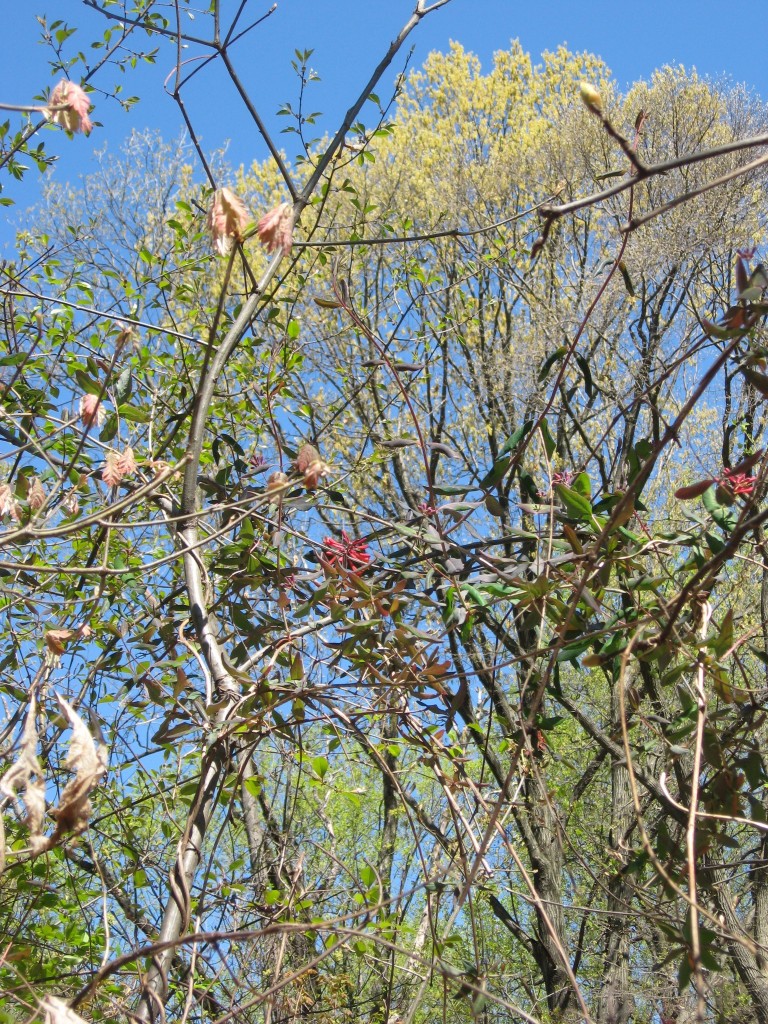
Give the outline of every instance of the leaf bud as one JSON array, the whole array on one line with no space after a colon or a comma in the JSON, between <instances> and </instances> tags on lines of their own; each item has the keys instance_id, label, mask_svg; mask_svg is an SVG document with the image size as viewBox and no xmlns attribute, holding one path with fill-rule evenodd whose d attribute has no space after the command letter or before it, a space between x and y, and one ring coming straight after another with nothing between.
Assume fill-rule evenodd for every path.
<instances>
[{"instance_id":1,"label":"leaf bud","mask_svg":"<svg viewBox=\"0 0 768 1024\"><path fill-rule=\"evenodd\" d=\"M598 114L602 114L603 110L602 101L600 94L596 88L587 82L582 82L579 87L581 100L591 111Z\"/></svg>"}]
</instances>

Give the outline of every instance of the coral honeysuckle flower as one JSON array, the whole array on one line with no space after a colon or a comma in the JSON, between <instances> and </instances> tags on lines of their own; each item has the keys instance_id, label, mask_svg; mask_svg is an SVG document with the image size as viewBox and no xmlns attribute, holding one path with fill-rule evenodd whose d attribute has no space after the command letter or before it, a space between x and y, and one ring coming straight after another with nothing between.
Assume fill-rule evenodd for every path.
<instances>
[{"instance_id":1,"label":"coral honeysuckle flower","mask_svg":"<svg viewBox=\"0 0 768 1024\"><path fill-rule=\"evenodd\" d=\"M721 486L733 496L745 495L749 495L753 493L757 480L756 476L751 476L744 472L740 472L735 469L724 468L722 477L719 482Z\"/></svg>"},{"instance_id":2,"label":"coral honeysuckle flower","mask_svg":"<svg viewBox=\"0 0 768 1024\"><path fill-rule=\"evenodd\" d=\"M366 569L371 562L372 558L369 552L367 542L363 539L353 539L342 529L340 541L330 537L326 537L323 542L322 557L329 567L343 570L356 575Z\"/></svg>"},{"instance_id":3,"label":"coral honeysuckle flower","mask_svg":"<svg viewBox=\"0 0 768 1024\"><path fill-rule=\"evenodd\" d=\"M243 202L228 188L224 187L214 193L213 200L207 216L207 226L212 238L215 249L222 255L226 256L232 251L235 241L240 240L246 227L250 223L251 218Z\"/></svg>"},{"instance_id":4,"label":"coral honeysuckle flower","mask_svg":"<svg viewBox=\"0 0 768 1024\"><path fill-rule=\"evenodd\" d=\"M713 485L716 489L716 496L719 502L732 505L735 498L741 496L747 497L753 494L759 479L748 472L762 456L762 450L754 455L749 457L734 467L724 467L720 476L716 478L707 478L677 489L674 495L679 499L686 500L701 496Z\"/></svg>"},{"instance_id":5,"label":"coral honeysuckle flower","mask_svg":"<svg viewBox=\"0 0 768 1024\"><path fill-rule=\"evenodd\" d=\"M292 247L293 237L293 214L291 206L287 203L282 203L261 217L256 228L259 239L265 246L269 254L280 248L284 256L289 256Z\"/></svg>"},{"instance_id":6,"label":"coral honeysuckle flower","mask_svg":"<svg viewBox=\"0 0 768 1024\"><path fill-rule=\"evenodd\" d=\"M569 470L563 470L558 472L553 473L551 480L552 484L560 484L564 486L568 486L572 483L573 475Z\"/></svg>"},{"instance_id":7,"label":"coral honeysuckle flower","mask_svg":"<svg viewBox=\"0 0 768 1024\"><path fill-rule=\"evenodd\" d=\"M50 96L49 105L46 109L45 114L48 119L64 128L69 132L74 133L80 130L87 135L91 132L93 125L88 115L91 107L91 103L87 93L78 85L63 78L54 88Z\"/></svg>"}]
</instances>

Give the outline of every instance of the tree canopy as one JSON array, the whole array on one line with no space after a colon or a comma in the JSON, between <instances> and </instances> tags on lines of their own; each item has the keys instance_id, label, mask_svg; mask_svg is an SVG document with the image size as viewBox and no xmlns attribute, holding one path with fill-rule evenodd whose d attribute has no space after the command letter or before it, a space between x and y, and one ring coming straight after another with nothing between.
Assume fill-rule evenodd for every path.
<instances>
[{"instance_id":1,"label":"tree canopy","mask_svg":"<svg viewBox=\"0 0 768 1024\"><path fill-rule=\"evenodd\" d=\"M0 727L0 1020L265 1022L580 1021L608 1024L768 1023L768 735L768 620L765 288L767 106L749 91L670 66L622 93L599 58L558 49L536 63L515 43L486 69L458 44L391 81L402 43L437 4L421 1L336 132L313 139L311 52L296 51L298 101L285 105L284 150L242 94L271 158L237 170L203 148L184 107L184 65L170 86L188 129L176 142L138 131L78 186L49 179L1 277L4 335L0 364L0 682L5 718ZM142 3L110 21L109 55L95 68L60 62L66 77L1 136L0 166L18 178L30 156L45 169L53 135L93 130L91 80L130 63L146 42L180 47L185 32L160 5ZM216 2L191 39L237 80L232 49L241 23L221 26Z\"/></svg>"}]
</instances>

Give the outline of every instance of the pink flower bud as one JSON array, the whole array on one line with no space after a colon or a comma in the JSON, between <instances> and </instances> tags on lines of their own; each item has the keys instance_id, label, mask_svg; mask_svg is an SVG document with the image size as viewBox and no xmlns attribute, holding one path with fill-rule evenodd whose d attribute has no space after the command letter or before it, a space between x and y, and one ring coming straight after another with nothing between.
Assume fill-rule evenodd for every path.
<instances>
[{"instance_id":1,"label":"pink flower bud","mask_svg":"<svg viewBox=\"0 0 768 1024\"><path fill-rule=\"evenodd\" d=\"M257 231L259 239L265 246L269 254L280 248L284 256L289 256L292 247L293 235L293 215L291 206L287 203L282 203L263 216L258 222Z\"/></svg>"},{"instance_id":2,"label":"pink flower bud","mask_svg":"<svg viewBox=\"0 0 768 1024\"><path fill-rule=\"evenodd\" d=\"M54 88L50 97L50 104L46 111L46 117L69 132L74 133L80 130L87 135L91 132L93 125L88 115L91 105L90 100L86 92L78 85L63 78ZM59 107L63 109L52 109Z\"/></svg>"},{"instance_id":3,"label":"pink flower bud","mask_svg":"<svg viewBox=\"0 0 768 1024\"><path fill-rule=\"evenodd\" d=\"M222 255L227 256L231 251L235 241L240 239L251 218L244 204L229 188L220 188L214 194L212 204L207 217L207 227L210 232L215 249Z\"/></svg>"}]
</instances>

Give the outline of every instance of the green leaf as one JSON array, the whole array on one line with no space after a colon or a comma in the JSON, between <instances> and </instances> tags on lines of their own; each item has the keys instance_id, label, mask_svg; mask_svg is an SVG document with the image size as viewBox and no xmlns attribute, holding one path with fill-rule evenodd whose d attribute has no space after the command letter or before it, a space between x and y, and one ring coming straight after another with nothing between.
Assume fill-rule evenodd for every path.
<instances>
[{"instance_id":1,"label":"green leaf","mask_svg":"<svg viewBox=\"0 0 768 1024\"><path fill-rule=\"evenodd\" d=\"M731 532L734 528L738 520L738 514L733 508L721 504L717 499L715 486L711 486L702 496L702 501L705 507L712 517L716 524L722 528L725 532Z\"/></svg>"},{"instance_id":2,"label":"green leaf","mask_svg":"<svg viewBox=\"0 0 768 1024\"><path fill-rule=\"evenodd\" d=\"M149 421L151 415L149 410L126 404L118 407L119 415L126 420L139 423L145 423Z\"/></svg>"},{"instance_id":3,"label":"green leaf","mask_svg":"<svg viewBox=\"0 0 768 1024\"><path fill-rule=\"evenodd\" d=\"M372 867L367 864L360 869L360 880L365 888L370 888L377 881L376 874Z\"/></svg>"},{"instance_id":4,"label":"green leaf","mask_svg":"<svg viewBox=\"0 0 768 1024\"><path fill-rule=\"evenodd\" d=\"M533 425L533 420L529 419L514 431L506 440L499 453L500 457L514 450L522 439L529 433Z\"/></svg>"},{"instance_id":5,"label":"green leaf","mask_svg":"<svg viewBox=\"0 0 768 1024\"><path fill-rule=\"evenodd\" d=\"M565 507L566 511L572 518L584 521L591 521L593 516L592 506L589 500L581 494L569 487L559 483L554 485L554 489L557 495Z\"/></svg>"},{"instance_id":6,"label":"green leaf","mask_svg":"<svg viewBox=\"0 0 768 1024\"><path fill-rule=\"evenodd\" d=\"M693 972L691 963L689 957L688 950L683 950L678 970L678 988L681 993L687 989Z\"/></svg>"},{"instance_id":7,"label":"green leaf","mask_svg":"<svg viewBox=\"0 0 768 1024\"><path fill-rule=\"evenodd\" d=\"M591 501L591 481L588 473L582 472L577 475L571 482L571 489L575 491L589 501ZM617 494L616 498L617 500L622 496Z\"/></svg>"},{"instance_id":8,"label":"green leaf","mask_svg":"<svg viewBox=\"0 0 768 1024\"><path fill-rule=\"evenodd\" d=\"M609 179L626 176L627 171L623 169L619 169L617 170L607 171L595 176L595 182L600 182Z\"/></svg>"},{"instance_id":9,"label":"green leaf","mask_svg":"<svg viewBox=\"0 0 768 1024\"><path fill-rule=\"evenodd\" d=\"M542 419L540 426L540 430L546 453L548 459L551 459L556 450L556 444L551 434L549 426L546 419Z\"/></svg>"},{"instance_id":10,"label":"green leaf","mask_svg":"<svg viewBox=\"0 0 768 1024\"><path fill-rule=\"evenodd\" d=\"M94 379L84 371L80 369L75 369L75 377L82 391L87 394L99 395L102 391L102 384Z\"/></svg>"},{"instance_id":11,"label":"green leaf","mask_svg":"<svg viewBox=\"0 0 768 1024\"><path fill-rule=\"evenodd\" d=\"M569 644L558 651L556 660L561 663L564 662L575 662L579 656L592 647L593 643L592 638L586 638Z\"/></svg>"},{"instance_id":12,"label":"green leaf","mask_svg":"<svg viewBox=\"0 0 768 1024\"><path fill-rule=\"evenodd\" d=\"M548 377L550 371L556 362L562 360L569 350L566 346L561 346L546 358L542 364L538 374L538 382L541 383Z\"/></svg>"},{"instance_id":13,"label":"green leaf","mask_svg":"<svg viewBox=\"0 0 768 1024\"><path fill-rule=\"evenodd\" d=\"M468 583L463 583L461 586L461 592L464 597L470 597L479 606L484 608L487 604L487 598L474 586Z\"/></svg>"},{"instance_id":14,"label":"green leaf","mask_svg":"<svg viewBox=\"0 0 768 1024\"><path fill-rule=\"evenodd\" d=\"M493 486L501 481L508 469L511 462L511 455L506 455L497 459L492 468L480 482L480 488L485 490Z\"/></svg>"},{"instance_id":15,"label":"green leaf","mask_svg":"<svg viewBox=\"0 0 768 1024\"><path fill-rule=\"evenodd\" d=\"M712 645L717 656L721 657L732 648L734 640L734 632L733 611L729 608L724 617L718 635Z\"/></svg>"},{"instance_id":16,"label":"green leaf","mask_svg":"<svg viewBox=\"0 0 768 1024\"><path fill-rule=\"evenodd\" d=\"M768 376L759 372L750 366L742 366L740 371L751 385L764 396L768 396Z\"/></svg>"},{"instance_id":17,"label":"green leaf","mask_svg":"<svg viewBox=\"0 0 768 1024\"><path fill-rule=\"evenodd\" d=\"M622 277L626 290L631 297L635 297L635 290L627 268L623 261L618 263L618 268Z\"/></svg>"},{"instance_id":18,"label":"green leaf","mask_svg":"<svg viewBox=\"0 0 768 1024\"><path fill-rule=\"evenodd\" d=\"M492 494L489 493L485 495L484 504L489 514L497 518L503 517L505 509L501 502Z\"/></svg>"},{"instance_id":19,"label":"green leaf","mask_svg":"<svg viewBox=\"0 0 768 1024\"><path fill-rule=\"evenodd\" d=\"M132 391L132 371L130 366L127 366L120 374L115 384L114 390L115 400L118 405L128 399Z\"/></svg>"},{"instance_id":20,"label":"green leaf","mask_svg":"<svg viewBox=\"0 0 768 1024\"><path fill-rule=\"evenodd\" d=\"M467 484L462 486L458 485L452 486L441 486L435 485L433 488L435 494L443 496L449 496L464 495L475 488L475 484Z\"/></svg>"},{"instance_id":21,"label":"green leaf","mask_svg":"<svg viewBox=\"0 0 768 1024\"><path fill-rule=\"evenodd\" d=\"M704 539L712 554L718 555L723 550L726 545L726 542L711 531L708 530L703 533Z\"/></svg>"},{"instance_id":22,"label":"green leaf","mask_svg":"<svg viewBox=\"0 0 768 1024\"><path fill-rule=\"evenodd\" d=\"M262 791L262 786L258 779L251 777L243 778L243 786L248 793L255 798L259 797Z\"/></svg>"},{"instance_id":23,"label":"green leaf","mask_svg":"<svg viewBox=\"0 0 768 1024\"><path fill-rule=\"evenodd\" d=\"M108 442L114 439L117 433L118 422L115 413L109 413L106 418L104 423L99 433L99 439L103 442Z\"/></svg>"},{"instance_id":24,"label":"green leaf","mask_svg":"<svg viewBox=\"0 0 768 1024\"><path fill-rule=\"evenodd\" d=\"M580 355L576 355L575 359L577 364L581 370L584 379L585 389L587 396L590 400L594 397L595 391L590 367L586 358Z\"/></svg>"}]
</instances>

